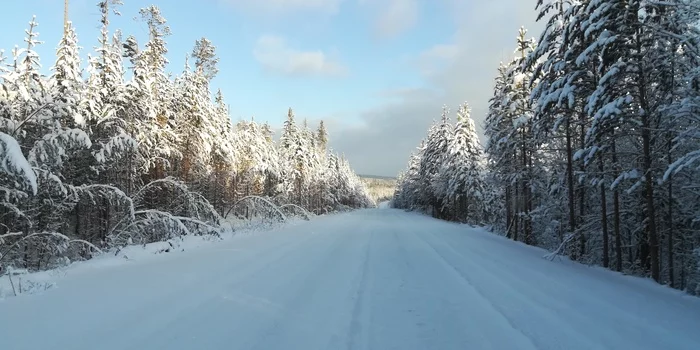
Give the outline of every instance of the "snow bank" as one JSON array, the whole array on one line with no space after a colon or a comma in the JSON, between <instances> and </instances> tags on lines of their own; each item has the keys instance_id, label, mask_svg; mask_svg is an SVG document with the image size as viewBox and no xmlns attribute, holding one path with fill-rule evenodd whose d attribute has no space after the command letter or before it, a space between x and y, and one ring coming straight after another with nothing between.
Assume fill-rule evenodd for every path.
<instances>
[{"instance_id":1,"label":"snow bank","mask_svg":"<svg viewBox=\"0 0 700 350\"><path fill-rule=\"evenodd\" d=\"M290 218L284 223L278 223L265 225L248 223L242 220L228 219L222 223L223 230L219 237L209 235L205 236L184 236L162 242L156 242L144 245L133 245L122 248L109 250L86 261L76 261L67 266L52 270L28 273L24 270L13 270L11 278L8 274L0 275L0 299L22 295L37 294L59 286L61 279L69 275L78 275L83 273L126 264L138 263L161 258L165 254L170 255L212 246L228 240L256 236L260 234L273 232L283 227L297 225L305 221L297 218Z\"/></svg>"}]
</instances>

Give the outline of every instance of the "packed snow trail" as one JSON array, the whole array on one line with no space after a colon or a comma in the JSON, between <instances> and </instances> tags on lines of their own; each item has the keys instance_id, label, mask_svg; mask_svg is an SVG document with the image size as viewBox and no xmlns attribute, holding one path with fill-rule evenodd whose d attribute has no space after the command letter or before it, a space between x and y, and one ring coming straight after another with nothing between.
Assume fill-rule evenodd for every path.
<instances>
[{"instance_id":1,"label":"packed snow trail","mask_svg":"<svg viewBox=\"0 0 700 350\"><path fill-rule=\"evenodd\" d=\"M57 280L57 287L36 295L27 295L0 301L0 338L3 350L35 349L169 349L499 349L700 349L700 301L651 282L565 261L546 261L541 250L516 243L483 231L391 209L361 211L316 219L310 222L244 238L238 238L183 252L164 254L145 260L131 261L112 266L99 265L69 272Z\"/></svg>"}]
</instances>

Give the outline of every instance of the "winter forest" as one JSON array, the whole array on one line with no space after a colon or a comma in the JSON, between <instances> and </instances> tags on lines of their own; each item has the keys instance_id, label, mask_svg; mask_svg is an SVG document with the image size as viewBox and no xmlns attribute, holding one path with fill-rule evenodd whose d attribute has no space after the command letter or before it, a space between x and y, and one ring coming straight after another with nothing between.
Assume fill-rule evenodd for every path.
<instances>
[{"instance_id":1,"label":"winter forest","mask_svg":"<svg viewBox=\"0 0 700 350\"><path fill-rule=\"evenodd\" d=\"M233 122L221 92L211 93L209 82L217 74L219 61L213 43L203 37L195 43L189 61L180 74L173 75L165 71L169 26L157 6L142 8L138 16L148 28L149 40L143 43L110 27L108 19L119 14L120 0L99 1L101 31L96 34L94 51L85 63L81 61L82 52L74 29L68 21L61 40L56 46L56 57L40 59L34 50L40 42L37 20L32 20L26 30L25 42L0 58L0 275L9 269L42 270L89 258L98 251L171 239L185 235L218 235L225 221L234 218L245 220L267 208L270 212L284 216L280 208L298 212L319 214L375 206L364 185L344 158L328 149L328 135L323 123L315 130L298 121L290 108L278 142L274 140L271 126L250 120ZM50 60L50 71L42 71L42 64Z\"/></svg>"},{"instance_id":2,"label":"winter forest","mask_svg":"<svg viewBox=\"0 0 700 350\"><path fill-rule=\"evenodd\" d=\"M599 265L622 273L645 277L692 294L700 294L700 146L700 0L537 0L538 20L546 25L537 38L529 38L525 28L518 33L513 59L494 68L495 86L483 128L487 141L481 147L467 103L459 107L453 123L446 108L412 156L406 170L401 175L393 203L394 207L424 211L438 218L485 226L512 239L552 251L551 258L562 255L586 264Z\"/></svg>"}]
</instances>

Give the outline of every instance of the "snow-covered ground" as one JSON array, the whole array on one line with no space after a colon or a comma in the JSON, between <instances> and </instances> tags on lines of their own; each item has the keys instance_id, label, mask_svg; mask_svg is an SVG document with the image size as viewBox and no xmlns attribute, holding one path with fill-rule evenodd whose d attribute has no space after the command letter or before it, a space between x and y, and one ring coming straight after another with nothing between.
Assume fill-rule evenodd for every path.
<instances>
[{"instance_id":1,"label":"snow-covered ground","mask_svg":"<svg viewBox=\"0 0 700 350\"><path fill-rule=\"evenodd\" d=\"M391 209L373 209L320 218L267 233L222 241L174 253L160 254L147 259L96 260L66 270L53 288L39 294L7 298L0 302L0 348L5 349L169 349L551 349L700 349L700 300L647 281L565 261L546 261L542 250L514 243L483 231Z\"/></svg>"}]
</instances>

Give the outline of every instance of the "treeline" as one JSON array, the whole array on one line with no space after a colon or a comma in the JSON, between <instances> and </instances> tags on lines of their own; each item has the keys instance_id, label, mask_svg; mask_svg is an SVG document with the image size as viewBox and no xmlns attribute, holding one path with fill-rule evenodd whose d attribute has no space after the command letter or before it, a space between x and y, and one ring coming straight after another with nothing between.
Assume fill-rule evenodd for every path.
<instances>
[{"instance_id":1,"label":"treeline","mask_svg":"<svg viewBox=\"0 0 700 350\"><path fill-rule=\"evenodd\" d=\"M206 37L196 41L191 56L182 73L173 78L166 70L166 39L171 32L157 6L140 9L140 15L149 32L148 41L140 45L132 35L124 39L120 31L109 32L109 17L115 15L119 0L99 2L101 30L97 45L84 70L75 31L69 22L57 47L55 61L48 76L42 74L36 48L39 44L36 21L31 20L23 48L16 47L9 58L0 57L0 274L9 267L36 270L50 268L71 260L90 258L96 250L129 244L143 244L188 234L217 234L224 214L239 200L247 196L262 196L279 205L291 203L316 213L325 213L374 205L360 179L354 173L345 159L327 150L328 138L323 122L315 132L297 123L290 108L279 143L274 142L271 126L250 121L232 122L220 90L212 98L209 83L219 70L214 45Z\"/></svg>"},{"instance_id":2,"label":"treeline","mask_svg":"<svg viewBox=\"0 0 700 350\"><path fill-rule=\"evenodd\" d=\"M483 153L473 121L470 116L471 110L466 102L458 108L456 124L451 123L448 108L444 108L440 120L431 127L425 140L423 140L417 150L410 158L407 170L398 176L397 188L392 201L393 207L422 210L440 219L479 224L484 222L486 211L486 190Z\"/></svg>"},{"instance_id":3,"label":"treeline","mask_svg":"<svg viewBox=\"0 0 700 350\"><path fill-rule=\"evenodd\" d=\"M364 182L370 196L376 204L383 202L392 200L396 186L396 179L386 178L363 177L361 176L363 182Z\"/></svg>"},{"instance_id":4,"label":"treeline","mask_svg":"<svg viewBox=\"0 0 700 350\"><path fill-rule=\"evenodd\" d=\"M431 211L435 216L490 226L510 238L546 248L581 262L599 265L629 274L650 277L657 282L700 295L700 120L700 33L698 29L700 2L695 0L671 0L662 2L605 0L587 1L537 0L538 21L544 21L546 25L538 40L528 39L524 28L519 32L514 59L499 66L484 128L487 139L484 162L476 156L471 165L475 171L470 177L449 178L471 189L444 192L444 175L454 168L449 129L438 123L414 156L401 182L395 200L397 206Z\"/></svg>"}]
</instances>

